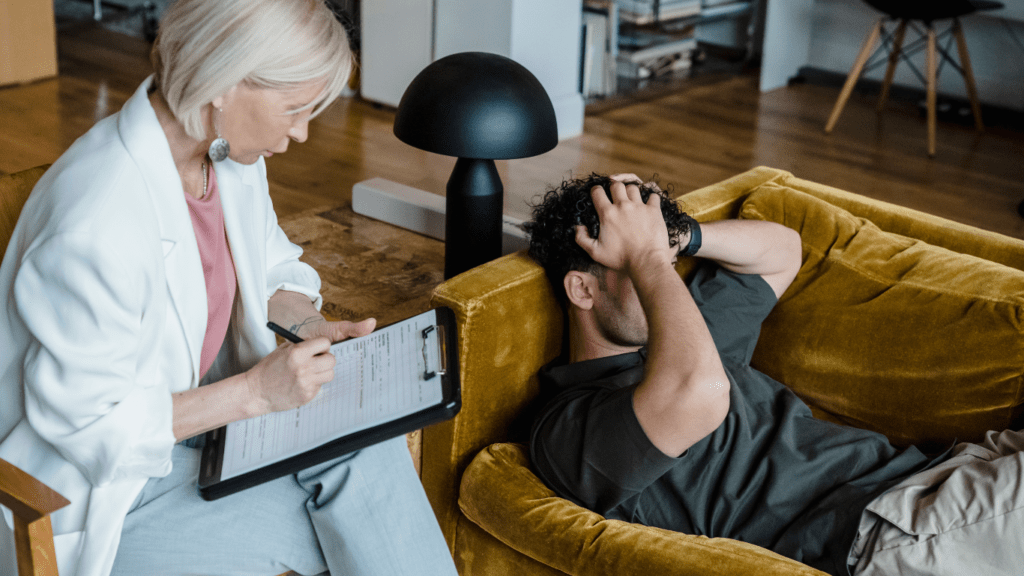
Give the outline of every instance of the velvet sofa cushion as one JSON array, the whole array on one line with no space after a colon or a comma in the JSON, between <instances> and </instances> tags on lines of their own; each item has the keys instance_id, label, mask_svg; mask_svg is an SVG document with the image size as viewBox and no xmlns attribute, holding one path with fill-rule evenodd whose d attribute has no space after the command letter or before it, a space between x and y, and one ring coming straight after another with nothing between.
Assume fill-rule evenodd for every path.
<instances>
[{"instance_id":1,"label":"velvet sofa cushion","mask_svg":"<svg viewBox=\"0 0 1024 576\"><path fill-rule=\"evenodd\" d=\"M583 576L617 576L623 574L641 574L683 576L722 576L740 574L756 574L760 576L825 576L822 572L759 547L731 539L696 536L614 520L610 520L556 496L529 468L526 450L522 444L502 443L489 446L475 457L463 475L459 493L459 507L467 518L516 551L567 574Z\"/></svg>"},{"instance_id":2,"label":"velvet sofa cushion","mask_svg":"<svg viewBox=\"0 0 1024 576\"><path fill-rule=\"evenodd\" d=\"M793 389L823 418L884 433L897 445L915 444L936 450L949 445L954 439L978 441L987 430L1008 428L1021 410L1024 381L1024 272L879 229L876 225L832 204L779 183L771 182L758 186L744 201L739 217L775 221L801 232L805 256L801 271L764 324L752 364Z\"/></svg>"}]
</instances>

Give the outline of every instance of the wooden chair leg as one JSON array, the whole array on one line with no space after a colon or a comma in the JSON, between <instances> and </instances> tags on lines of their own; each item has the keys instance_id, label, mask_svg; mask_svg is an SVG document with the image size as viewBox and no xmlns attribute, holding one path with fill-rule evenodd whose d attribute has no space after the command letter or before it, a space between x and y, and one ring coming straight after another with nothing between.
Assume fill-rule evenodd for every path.
<instances>
[{"instance_id":1,"label":"wooden chair leg","mask_svg":"<svg viewBox=\"0 0 1024 576\"><path fill-rule=\"evenodd\" d=\"M930 157L934 157L936 153L936 63L937 50L936 49L936 35L934 27L929 25L927 36L927 114L928 136L928 153Z\"/></svg>"},{"instance_id":2,"label":"wooden chair leg","mask_svg":"<svg viewBox=\"0 0 1024 576\"><path fill-rule=\"evenodd\" d=\"M899 58L907 26L907 20L901 20L894 35L894 41L892 49L889 56L889 60L880 95L877 107L879 113L883 111L889 92L892 81Z\"/></svg>"},{"instance_id":3,"label":"wooden chair leg","mask_svg":"<svg viewBox=\"0 0 1024 576\"><path fill-rule=\"evenodd\" d=\"M975 121L976 127L979 131L984 131L984 126L982 120L980 106L977 95L975 82L969 56L965 39L959 18L954 19L953 30L957 41L961 65L963 69L965 82Z\"/></svg>"},{"instance_id":4,"label":"wooden chair leg","mask_svg":"<svg viewBox=\"0 0 1024 576\"><path fill-rule=\"evenodd\" d=\"M48 514L30 523L19 517L14 517L15 527L15 545L19 576L57 576L58 572L50 518Z\"/></svg>"},{"instance_id":5,"label":"wooden chair leg","mask_svg":"<svg viewBox=\"0 0 1024 576\"><path fill-rule=\"evenodd\" d=\"M825 128L825 133L830 133L834 127L870 55L881 29L883 19L879 19L869 33L865 42L848 76L845 84L835 105Z\"/></svg>"}]
</instances>

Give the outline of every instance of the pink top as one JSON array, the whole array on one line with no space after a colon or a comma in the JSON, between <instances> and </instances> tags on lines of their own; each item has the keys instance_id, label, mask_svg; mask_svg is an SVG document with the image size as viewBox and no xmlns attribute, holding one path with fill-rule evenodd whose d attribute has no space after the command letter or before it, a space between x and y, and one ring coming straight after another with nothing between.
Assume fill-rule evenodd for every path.
<instances>
[{"instance_id":1,"label":"pink top","mask_svg":"<svg viewBox=\"0 0 1024 576\"><path fill-rule=\"evenodd\" d=\"M223 343L230 320L237 281L225 230L223 211L219 196L215 172L212 165L208 167L209 181L204 198L197 199L188 194L185 195L200 254L205 280L208 304L207 326L200 358L200 379L209 370Z\"/></svg>"}]
</instances>

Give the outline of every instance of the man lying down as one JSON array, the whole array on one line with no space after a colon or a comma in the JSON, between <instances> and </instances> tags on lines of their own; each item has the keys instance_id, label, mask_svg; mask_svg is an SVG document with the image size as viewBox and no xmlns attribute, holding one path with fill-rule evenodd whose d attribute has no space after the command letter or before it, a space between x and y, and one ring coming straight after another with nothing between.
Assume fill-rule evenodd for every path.
<instances>
[{"instance_id":1,"label":"man lying down","mask_svg":"<svg viewBox=\"0 0 1024 576\"><path fill-rule=\"evenodd\" d=\"M551 396L531 428L530 456L537 474L559 495L604 516L696 535L731 538L758 545L834 575L1019 574L1024 558L1024 433L1011 431L989 434L986 444L962 444L932 460L915 448L900 451L880 434L818 420L789 389L749 366L762 322L802 266L800 234L773 222L734 219L697 224L653 185L629 174L570 181L547 193L527 226L531 237L530 255L542 265L567 311L569 324L568 364L545 366L539 375L543 394ZM694 256L704 260L688 287L674 269L677 256Z\"/></svg>"}]
</instances>

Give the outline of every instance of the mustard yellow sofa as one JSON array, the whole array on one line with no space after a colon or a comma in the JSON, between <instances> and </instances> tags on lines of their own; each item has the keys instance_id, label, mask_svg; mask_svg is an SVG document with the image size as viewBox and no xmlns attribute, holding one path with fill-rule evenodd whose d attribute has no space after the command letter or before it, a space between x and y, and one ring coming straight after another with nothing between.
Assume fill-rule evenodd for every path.
<instances>
[{"instance_id":1,"label":"mustard yellow sofa","mask_svg":"<svg viewBox=\"0 0 1024 576\"><path fill-rule=\"evenodd\" d=\"M956 440L977 440L989 429L1021 428L1024 417L1024 242L803 180L780 170L758 168L678 198L690 214L701 221L740 217L774 220L802 232L805 258L800 273L764 325L752 365L791 387L810 404L817 417L884 432L898 445L918 444L935 451ZM433 304L453 307L458 319L463 407L456 419L424 430L422 479L462 576L549 575L817 575L822 573L759 547L733 540L681 534L605 519L556 496L531 472L521 432L537 390L536 370L559 355L564 339L563 317L541 269L522 252L498 259L445 282L434 291ZM680 261L679 272L685 275L693 266L692 258Z\"/></svg>"}]
</instances>

